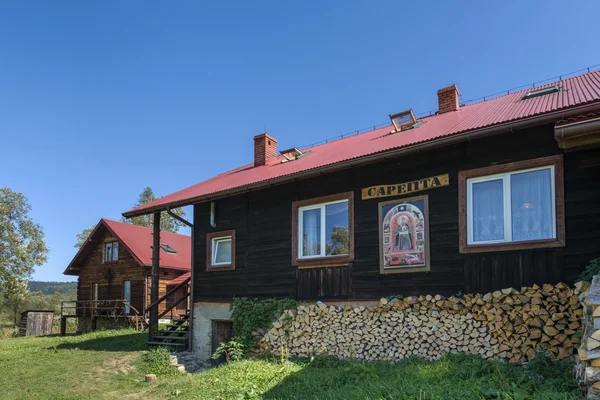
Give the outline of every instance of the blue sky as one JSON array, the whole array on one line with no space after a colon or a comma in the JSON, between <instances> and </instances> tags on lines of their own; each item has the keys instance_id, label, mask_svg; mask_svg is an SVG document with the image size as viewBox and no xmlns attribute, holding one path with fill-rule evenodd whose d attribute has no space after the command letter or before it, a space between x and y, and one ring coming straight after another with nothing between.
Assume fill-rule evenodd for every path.
<instances>
[{"instance_id":1,"label":"blue sky","mask_svg":"<svg viewBox=\"0 0 600 400\"><path fill-rule=\"evenodd\" d=\"M73 280L61 273L77 251L73 246L76 233L105 217L115 219L131 207L144 187L150 185L158 196L165 195L253 160L253 136L266 130L277 138L280 149L304 145L386 121L388 114L411 108L418 112L437 108L436 90L457 82L464 101L600 63L596 26L600 3L592 0L566 4L562 1L451 2L347 1L255 1L251 2L61 1L0 2L0 185L25 193L32 206L31 216L43 226L50 251L49 261L35 271L35 280Z\"/></svg>"}]
</instances>

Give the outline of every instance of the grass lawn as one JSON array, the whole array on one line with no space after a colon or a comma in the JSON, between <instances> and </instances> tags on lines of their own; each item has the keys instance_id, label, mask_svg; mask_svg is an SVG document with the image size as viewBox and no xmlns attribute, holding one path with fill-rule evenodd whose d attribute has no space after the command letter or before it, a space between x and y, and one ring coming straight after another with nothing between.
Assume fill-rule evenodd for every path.
<instances>
[{"instance_id":1,"label":"grass lawn","mask_svg":"<svg viewBox=\"0 0 600 400\"><path fill-rule=\"evenodd\" d=\"M522 368L465 356L451 356L435 362L413 359L394 364L318 359L282 363L275 360L245 360L193 375L181 375L174 373L162 373L155 384L142 383L143 374L157 367L157 356L152 363L144 354L146 334L128 330L99 332L75 337L18 338L0 340L0 399L286 399L566 399L580 399L566 363L552 364L543 358L527 371Z\"/></svg>"}]
</instances>

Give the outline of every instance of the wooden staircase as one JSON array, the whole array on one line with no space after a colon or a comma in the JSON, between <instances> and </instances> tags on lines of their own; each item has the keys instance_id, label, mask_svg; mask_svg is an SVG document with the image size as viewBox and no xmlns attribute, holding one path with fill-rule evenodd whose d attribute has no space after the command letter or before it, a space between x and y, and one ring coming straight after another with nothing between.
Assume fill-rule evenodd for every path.
<instances>
[{"instance_id":1,"label":"wooden staircase","mask_svg":"<svg viewBox=\"0 0 600 400\"><path fill-rule=\"evenodd\" d=\"M188 299L190 295L189 284L191 279L188 278L151 304L145 311L151 315L151 310L154 306L158 310L158 305L165 302L165 310L159 313L156 321L149 320L149 326L150 330L149 339L146 344L156 346L168 346L178 350L186 350L188 346L188 338L190 327L189 321L190 315ZM184 304L184 312L175 317L163 330L162 328L156 329L159 319L168 314L180 304ZM183 296L169 305L167 299L181 288L185 288Z\"/></svg>"},{"instance_id":2,"label":"wooden staircase","mask_svg":"<svg viewBox=\"0 0 600 400\"><path fill-rule=\"evenodd\" d=\"M150 340L146 342L148 345L163 346L167 346L175 348L175 350L184 350L188 347L189 324L189 314L181 315L170 323L166 325L166 329L161 329L151 335Z\"/></svg>"}]
</instances>

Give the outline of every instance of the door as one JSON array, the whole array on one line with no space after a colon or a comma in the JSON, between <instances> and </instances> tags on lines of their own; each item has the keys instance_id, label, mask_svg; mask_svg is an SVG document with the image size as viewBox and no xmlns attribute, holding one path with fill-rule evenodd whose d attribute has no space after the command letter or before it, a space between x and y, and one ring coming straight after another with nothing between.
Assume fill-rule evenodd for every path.
<instances>
[{"instance_id":1,"label":"door","mask_svg":"<svg viewBox=\"0 0 600 400\"><path fill-rule=\"evenodd\" d=\"M131 281L124 281L123 286L123 298L125 305L125 314L129 315L130 311L130 307L129 305L131 301Z\"/></svg>"},{"instance_id":2,"label":"door","mask_svg":"<svg viewBox=\"0 0 600 400\"><path fill-rule=\"evenodd\" d=\"M212 353L214 353L220 343L229 341L232 337L232 321L220 321L212 320ZM225 354L217 360L212 360L211 362L213 366L218 366L226 361Z\"/></svg>"}]
</instances>

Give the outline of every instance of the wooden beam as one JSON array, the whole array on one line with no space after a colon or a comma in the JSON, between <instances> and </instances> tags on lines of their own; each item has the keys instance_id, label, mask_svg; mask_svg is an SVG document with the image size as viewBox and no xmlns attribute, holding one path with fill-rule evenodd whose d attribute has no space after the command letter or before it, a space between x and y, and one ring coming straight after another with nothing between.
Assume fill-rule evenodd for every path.
<instances>
[{"instance_id":1,"label":"wooden beam","mask_svg":"<svg viewBox=\"0 0 600 400\"><path fill-rule=\"evenodd\" d=\"M168 208L167 211L168 214L172 217L186 225L191 228L193 228L193 224L176 214L172 212L170 208Z\"/></svg>"},{"instance_id":2,"label":"wooden beam","mask_svg":"<svg viewBox=\"0 0 600 400\"><path fill-rule=\"evenodd\" d=\"M152 264L152 268L151 273L152 277L151 286L151 304L154 304L158 300L159 294L159 277L160 255L160 223L161 215L160 212L154 213L153 230ZM151 340L153 334L158 328L158 303L150 309L150 314L149 335Z\"/></svg>"}]
</instances>

